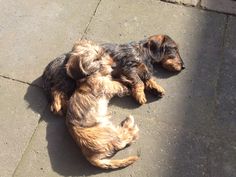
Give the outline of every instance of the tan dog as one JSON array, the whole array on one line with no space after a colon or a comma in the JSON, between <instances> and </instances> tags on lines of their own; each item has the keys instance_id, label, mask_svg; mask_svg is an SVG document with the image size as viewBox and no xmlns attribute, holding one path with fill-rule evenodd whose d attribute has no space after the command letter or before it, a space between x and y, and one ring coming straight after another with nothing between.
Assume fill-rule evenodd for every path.
<instances>
[{"instance_id":1,"label":"tan dog","mask_svg":"<svg viewBox=\"0 0 236 177\"><path fill-rule=\"evenodd\" d=\"M133 156L120 160L113 160L108 158L112 156L118 151L130 144L138 138L138 127L134 124L134 120L132 116L130 116L123 121L120 126L114 126L109 119L110 118L107 112L108 103L111 98L116 95L122 96L129 93L129 90L119 82L112 80L111 74L112 70L111 66L112 64L112 59L106 54L98 53L97 57L98 61L102 61L100 70L88 76L81 82L77 83L78 87L69 100L66 118L68 128L72 136L81 149L87 160L93 165L104 169L125 167L135 162L138 158L137 156ZM83 55L83 52L90 53L94 53L94 47L89 47L76 56ZM68 73L70 73L70 67L68 67Z\"/></svg>"}]
</instances>

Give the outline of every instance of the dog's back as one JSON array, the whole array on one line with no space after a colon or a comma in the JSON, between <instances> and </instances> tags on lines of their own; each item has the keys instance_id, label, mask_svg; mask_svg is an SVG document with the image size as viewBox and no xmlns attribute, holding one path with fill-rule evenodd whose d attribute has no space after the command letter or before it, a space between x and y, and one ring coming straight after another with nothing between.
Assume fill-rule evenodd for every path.
<instances>
[{"instance_id":1,"label":"dog's back","mask_svg":"<svg viewBox=\"0 0 236 177\"><path fill-rule=\"evenodd\" d=\"M52 90L55 88L61 91L65 92L66 96L67 94L69 98L75 89L76 84L74 80L69 77L66 73L66 69L65 66L68 61L70 54L69 53L65 53L56 58L47 65L44 71L42 76L43 82L43 87L46 92L46 93L50 95Z\"/></svg>"}]
</instances>

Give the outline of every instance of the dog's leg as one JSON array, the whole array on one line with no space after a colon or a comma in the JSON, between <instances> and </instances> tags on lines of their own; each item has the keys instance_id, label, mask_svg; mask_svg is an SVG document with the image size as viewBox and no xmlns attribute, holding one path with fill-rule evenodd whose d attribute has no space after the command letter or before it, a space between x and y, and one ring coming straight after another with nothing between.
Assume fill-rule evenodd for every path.
<instances>
[{"instance_id":1,"label":"dog's leg","mask_svg":"<svg viewBox=\"0 0 236 177\"><path fill-rule=\"evenodd\" d=\"M146 103L147 102L146 97L144 91L144 86L143 82L139 82L135 84L132 86L132 94L133 96L141 105Z\"/></svg>"},{"instance_id":2,"label":"dog's leg","mask_svg":"<svg viewBox=\"0 0 236 177\"><path fill-rule=\"evenodd\" d=\"M151 90L155 91L157 93L161 96L163 96L165 94L165 90L158 84L156 82L151 76L152 75L150 71L148 69L146 65L142 63L142 64L139 65L139 67L137 67L137 72L139 76L145 84L145 88Z\"/></svg>"},{"instance_id":3,"label":"dog's leg","mask_svg":"<svg viewBox=\"0 0 236 177\"><path fill-rule=\"evenodd\" d=\"M138 139L138 133L139 129L137 125L134 124L134 117L130 115L126 119L122 121L120 127L119 126L120 132L119 134L121 135L120 139L121 139L120 143L117 143L116 146L119 150L124 148L128 145L129 145L133 142Z\"/></svg>"},{"instance_id":4,"label":"dog's leg","mask_svg":"<svg viewBox=\"0 0 236 177\"><path fill-rule=\"evenodd\" d=\"M132 68L131 70L123 72L124 73L120 76L121 82L127 85L131 86L131 93L134 98L141 104L145 104L147 100L145 95L144 90L145 87L143 82L140 78L137 72L136 68Z\"/></svg>"},{"instance_id":5,"label":"dog's leg","mask_svg":"<svg viewBox=\"0 0 236 177\"><path fill-rule=\"evenodd\" d=\"M157 82L152 78L148 79L150 80L145 81L145 88L151 90L153 90L161 96L163 96L165 93L164 87L163 89L158 83L157 85Z\"/></svg>"},{"instance_id":6,"label":"dog's leg","mask_svg":"<svg viewBox=\"0 0 236 177\"><path fill-rule=\"evenodd\" d=\"M65 114L67 107L67 101L66 97L64 93L57 90L53 90L55 91L52 91L51 96L52 96L51 111L55 114L57 114L63 116Z\"/></svg>"},{"instance_id":7,"label":"dog's leg","mask_svg":"<svg viewBox=\"0 0 236 177\"><path fill-rule=\"evenodd\" d=\"M122 159L111 159L107 158L102 154L103 155L98 156L100 155L91 156L87 158L88 161L95 166L99 167L103 169L115 169L124 167L128 166L132 164L136 161L137 161L139 157L137 156L130 156L126 158Z\"/></svg>"},{"instance_id":8,"label":"dog's leg","mask_svg":"<svg viewBox=\"0 0 236 177\"><path fill-rule=\"evenodd\" d=\"M140 104L142 104L146 103L146 99L144 91L145 87L144 82L150 79L151 77L151 72L150 72L145 64L141 63L137 68L134 68L133 80L136 81L133 83L135 83L133 87L133 95Z\"/></svg>"},{"instance_id":9,"label":"dog's leg","mask_svg":"<svg viewBox=\"0 0 236 177\"><path fill-rule=\"evenodd\" d=\"M112 95L112 96L117 95L121 97L127 95L131 94L130 93L129 89L126 86L119 82L114 80L110 80L109 83L106 83L106 92Z\"/></svg>"}]
</instances>

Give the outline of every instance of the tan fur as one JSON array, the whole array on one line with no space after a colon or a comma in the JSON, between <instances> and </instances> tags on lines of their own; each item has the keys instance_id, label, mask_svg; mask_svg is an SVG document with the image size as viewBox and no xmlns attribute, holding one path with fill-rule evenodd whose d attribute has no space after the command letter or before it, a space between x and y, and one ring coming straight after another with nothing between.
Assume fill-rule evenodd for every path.
<instances>
[{"instance_id":1,"label":"tan fur","mask_svg":"<svg viewBox=\"0 0 236 177\"><path fill-rule=\"evenodd\" d=\"M91 74L98 70L100 68L101 58L104 52L103 49L91 41L87 40L81 40L74 44L70 57L66 65L67 74L72 78L76 80L79 79L83 78L83 77ZM88 53L88 48L92 49Z\"/></svg>"},{"instance_id":2,"label":"tan fur","mask_svg":"<svg viewBox=\"0 0 236 177\"><path fill-rule=\"evenodd\" d=\"M52 91L52 98L53 98L51 106L51 111L57 114L62 116L64 113L62 112L66 112L67 106L67 101L68 99L64 93L56 90L54 91Z\"/></svg>"},{"instance_id":3,"label":"tan fur","mask_svg":"<svg viewBox=\"0 0 236 177\"><path fill-rule=\"evenodd\" d=\"M145 82L146 87L144 88L154 90L158 93L161 95L159 96L163 96L165 93L164 87L163 89L158 83L157 85L156 81L152 78L150 79L149 80Z\"/></svg>"},{"instance_id":4,"label":"tan fur","mask_svg":"<svg viewBox=\"0 0 236 177\"><path fill-rule=\"evenodd\" d=\"M166 69L170 71L181 71L182 69L181 64L178 57L177 57L173 59L168 59L168 58L163 60L162 62L162 66Z\"/></svg>"},{"instance_id":5,"label":"tan fur","mask_svg":"<svg viewBox=\"0 0 236 177\"><path fill-rule=\"evenodd\" d=\"M142 83L138 83L132 87L132 94L133 96L141 105L146 103L147 102L146 97L144 91L144 84Z\"/></svg>"},{"instance_id":6,"label":"tan fur","mask_svg":"<svg viewBox=\"0 0 236 177\"><path fill-rule=\"evenodd\" d=\"M152 76L151 78L142 82L138 82L132 85L132 95L141 105L146 103L147 101L144 90L151 90L155 91L158 95L163 96L164 96L165 92L164 88L163 88L158 84L156 82ZM148 71L148 69L146 65L142 63L137 67L136 71L139 76L144 76ZM126 81L125 78L122 78L123 81Z\"/></svg>"},{"instance_id":7,"label":"tan fur","mask_svg":"<svg viewBox=\"0 0 236 177\"><path fill-rule=\"evenodd\" d=\"M134 120L132 116L130 116L123 121L120 126L114 126L110 120L110 117L107 112L108 102L115 95L119 95L121 96L126 94L130 91L126 87L119 82L112 80L111 73L112 69L110 64L111 58L104 54L98 57L103 61L100 70L87 77L84 81L78 83L79 87L72 96L69 101L66 119L68 128L72 136L81 149L84 155L89 162L95 166L105 169L113 169L127 166L135 162L139 158L136 156L131 156L124 159L118 160L109 159L109 157L113 156L116 152L130 144L138 138L138 127L134 124ZM92 48L86 48L87 52L94 49Z\"/></svg>"},{"instance_id":8,"label":"tan fur","mask_svg":"<svg viewBox=\"0 0 236 177\"><path fill-rule=\"evenodd\" d=\"M130 87L132 91L137 92L132 94L140 104L144 104L146 101L143 84L149 89L153 90L161 96L163 96L164 90L158 85L151 82L146 83L152 76L154 63L159 63L166 69L170 71L178 72L185 68L184 63L180 56L178 47L174 40L167 35L155 35L147 38L147 39L126 44L101 44L101 47L94 43L88 40L81 40L74 45L71 51L58 57L49 63L43 72L44 90L50 95L51 101L56 100L56 101L52 103L51 110L57 114L65 114L66 106L65 110L59 109L63 107L62 103L66 103L76 88L76 81L79 80L84 79L88 76L99 70L103 62L101 56L105 53L111 55L113 59L107 59L105 64L112 65L113 69L112 76L119 79L122 83ZM53 93L54 91L61 92L65 95L63 97ZM87 51L88 48L92 49L91 51ZM99 71L103 73L108 71Z\"/></svg>"},{"instance_id":9,"label":"tan fur","mask_svg":"<svg viewBox=\"0 0 236 177\"><path fill-rule=\"evenodd\" d=\"M155 36L151 36L147 39L157 41L160 43L163 43L165 36L163 35L153 35Z\"/></svg>"}]
</instances>

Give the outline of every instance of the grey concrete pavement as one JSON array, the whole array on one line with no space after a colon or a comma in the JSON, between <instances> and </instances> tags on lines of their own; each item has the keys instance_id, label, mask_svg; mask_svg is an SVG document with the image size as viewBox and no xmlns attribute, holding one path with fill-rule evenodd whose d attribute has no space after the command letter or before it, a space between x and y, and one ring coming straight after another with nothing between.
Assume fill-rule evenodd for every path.
<instances>
[{"instance_id":1,"label":"grey concrete pavement","mask_svg":"<svg viewBox=\"0 0 236 177\"><path fill-rule=\"evenodd\" d=\"M5 177L12 175L21 159L24 152L29 143L33 133L37 126L41 114L45 108L47 104L46 99L41 89L34 87L27 88L30 86L20 83L16 82L6 79L0 78L0 103L1 107L0 112L0 150L1 148L0 157L0 176ZM34 107L38 112L34 112L29 106L28 102L24 98L32 100L37 100L37 104L35 101ZM25 95L28 89L38 93L35 95L29 94Z\"/></svg>"},{"instance_id":2,"label":"grey concrete pavement","mask_svg":"<svg viewBox=\"0 0 236 177\"><path fill-rule=\"evenodd\" d=\"M224 59L221 64L220 71L220 76L218 79L218 86L216 92L217 92L216 101L216 115L215 119L217 126L217 133L220 140L216 141L217 143L214 144L211 159L212 168L213 176L217 177L224 176L236 176L236 143L235 139L236 133L236 108L235 110L236 102L236 72L235 68L236 64L236 38L235 34L236 26L236 19L231 17L229 19L226 36L225 42L224 53Z\"/></svg>"},{"instance_id":3,"label":"grey concrete pavement","mask_svg":"<svg viewBox=\"0 0 236 177\"><path fill-rule=\"evenodd\" d=\"M186 176L227 177L236 176L236 139L236 115L235 74L236 40L235 36L236 26L236 17L224 14L224 9L220 13L153 0L133 0L129 1L121 0L114 0L63 2L59 0L49 2L37 0L23 3L10 1L6 3L0 2L4 7L1 13L0 40L6 42L0 44L2 49L0 53L0 75L10 77L0 79L0 137L1 143L0 176L28 177L79 176L104 176L108 177L129 176L138 177L148 176L181 177ZM90 39L101 42L128 42L132 40L139 40L147 36L159 33L168 34L180 45L180 51L187 68L182 72L176 75L169 73L160 67L154 74L157 80L167 91L166 96L160 99L148 94L148 104L139 107L131 97L112 99L109 108L112 112L113 121L117 124L129 114L133 114L140 129L140 139L134 144L117 154L114 158L120 158L135 154L140 154L140 159L134 164L124 169L113 171L104 171L91 166L85 159L67 131L63 118L57 117L51 114L47 105L45 97L40 88L33 86L40 83L40 76L44 68L49 61L60 54L69 50L75 40L83 36ZM14 52L8 52L11 45ZM22 83L12 78L24 81ZM24 82L29 82L33 85L29 85Z\"/></svg>"},{"instance_id":4,"label":"grey concrete pavement","mask_svg":"<svg viewBox=\"0 0 236 177\"><path fill-rule=\"evenodd\" d=\"M236 15L236 1L234 0L201 0L201 5L204 9L205 8L217 11L222 12L228 13Z\"/></svg>"},{"instance_id":5,"label":"grey concrete pavement","mask_svg":"<svg viewBox=\"0 0 236 177\"><path fill-rule=\"evenodd\" d=\"M1 50L0 57L0 74L6 76L24 81L31 82L41 74L44 67L52 58L71 49L73 43L82 36L90 19L91 18L98 3L98 0L87 1L85 0L65 2L61 0L49 1L45 0L25 1L23 2L19 0L15 1L11 0L7 2L0 1L0 5L2 9L0 13L1 18L0 19L1 28L0 37L0 46Z\"/></svg>"},{"instance_id":6,"label":"grey concrete pavement","mask_svg":"<svg viewBox=\"0 0 236 177\"><path fill-rule=\"evenodd\" d=\"M235 34L236 24L236 19L234 18L229 18L225 42L224 53L224 59L221 64L220 72L220 76L218 79L217 96L216 101L217 109L217 122L220 130L221 129L221 133L226 132L224 133L232 134L231 139L236 133L236 128L235 130L236 124L235 120L236 118L236 110L234 106L235 106L236 102L236 81L235 83L236 73L235 67L236 65L236 38ZM226 128L228 131L224 131Z\"/></svg>"},{"instance_id":7,"label":"grey concrete pavement","mask_svg":"<svg viewBox=\"0 0 236 177\"><path fill-rule=\"evenodd\" d=\"M162 1L169 2L176 3L192 6L198 6L196 5L200 4L200 0L164 0Z\"/></svg>"},{"instance_id":8,"label":"grey concrete pavement","mask_svg":"<svg viewBox=\"0 0 236 177\"><path fill-rule=\"evenodd\" d=\"M181 5L192 6L202 9L206 9L211 11L215 11L215 12L231 14L236 15L236 1L234 0L160 0L160 1L173 3Z\"/></svg>"}]
</instances>

